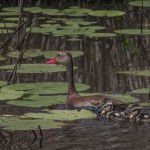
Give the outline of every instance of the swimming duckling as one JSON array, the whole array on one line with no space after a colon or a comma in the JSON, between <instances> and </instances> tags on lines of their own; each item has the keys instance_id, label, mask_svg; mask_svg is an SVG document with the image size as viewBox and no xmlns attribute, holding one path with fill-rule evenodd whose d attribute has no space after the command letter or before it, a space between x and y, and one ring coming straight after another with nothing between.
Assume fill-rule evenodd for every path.
<instances>
[{"instance_id":1,"label":"swimming duckling","mask_svg":"<svg viewBox=\"0 0 150 150\"><path fill-rule=\"evenodd\" d=\"M142 112L143 109L144 111L146 107L141 107L139 106L141 105L137 104L132 107L134 108L131 108L131 113L130 117L131 121L137 122L138 121L139 122L143 120L144 121L150 121L150 113L146 113Z\"/></svg>"},{"instance_id":2,"label":"swimming duckling","mask_svg":"<svg viewBox=\"0 0 150 150\"><path fill-rule=\"evenodd\" d=\"M101 112L101 116L103 116L107 118L108 119L112 119L116 117L121 117L120 112L120 111L124 110L127 106L125 105L119 104L121 105L114 105L111 100L112 99L105 98L100 107L99 112Z\"/></svg>"}]
</instances>

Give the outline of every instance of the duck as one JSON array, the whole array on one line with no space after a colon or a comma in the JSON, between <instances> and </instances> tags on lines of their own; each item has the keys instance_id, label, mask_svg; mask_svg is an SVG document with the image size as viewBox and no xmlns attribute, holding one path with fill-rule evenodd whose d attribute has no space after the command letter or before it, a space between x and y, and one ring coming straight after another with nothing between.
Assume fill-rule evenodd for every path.
<instances>
[{"instance_id":1,"label":"duck","mask_svg":"<svg viewBox=\"0 0 150 150\"><path fill-rule=\"evenodd\" d=\"M61 64L65 66L66 67L68 83L68 95L67 97L66 106L82 107L91 106L97 106L102 103L102 101L108 97L104 95L86 96L80 96L76 89L73 76L73 59L71 53L67 51L59 51L53 58L47 61L46 60L46 64ZM120 105L120 104L125 106L126 108L126 104L122 102L121 101L116 99L112 99L113 104L116 105Z\"/></svg>"}]
</instances>

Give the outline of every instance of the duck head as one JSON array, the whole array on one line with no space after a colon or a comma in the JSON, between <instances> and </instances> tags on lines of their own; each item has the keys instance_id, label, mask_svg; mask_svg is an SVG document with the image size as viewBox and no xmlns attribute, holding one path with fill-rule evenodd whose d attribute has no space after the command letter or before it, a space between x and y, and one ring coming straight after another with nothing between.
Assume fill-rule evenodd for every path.
<instances>
[{"instance_id":1,"label":"duck head","mask_svg":"<svg viewBox=\"0 0 150 150\"><path fill-rule=\"evenodd\" d=\"M54 57L45 63L48 64L61 64L66 66L67 64L72 63L72 56L70 52L65 51L61 51L57 53L55 57Z\"/></svg>"}]
</instances>

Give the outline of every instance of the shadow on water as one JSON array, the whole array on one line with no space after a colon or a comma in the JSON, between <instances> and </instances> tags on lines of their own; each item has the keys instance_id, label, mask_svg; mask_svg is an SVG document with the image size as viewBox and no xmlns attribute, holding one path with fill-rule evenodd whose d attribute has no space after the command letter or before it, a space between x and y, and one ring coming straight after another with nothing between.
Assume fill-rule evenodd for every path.
<instances>
[{"instance_id":1,"label":"shadow on water","mask_svg":"<svg viewBox=\"0 0 150 150\"><path fill-rule=\"evenodd\" d=\"M115 74L115 71L130 70L132 65L132 70L143 70L149 68L149 53L150 39L147 35L143 41L145 42L142 46L142 52L131 51L132 47L137 47L139 41L137 36L132 36L128 39L128 43L125 42L127 37L121 36L114 38L102 39L104 38L96 39L83 38L79 41L74 42L68 41L63 37L56 37L44 35L39 35L31 34L30 39L27 43L26 48L36 48L44 50L80 50L84 51L85 55L74 59L75 65L79 67L75 72L75 82L80 83L84 83L90 85L89 92L106 92L110 91L119 92L124 90L127 76ZM0 130L0 149L6 150L10 148L16 150L40 149L47 150L85 150L83 149L92 150L113 150L118 149L122 150L126 149L131 150L135 149L138 150L146 150L150 149L150 127L149 123L141 124L143 125L132 124L125 122L118 121L110 122L102 117L94 120L82 120L70 122L69 125L60 129L50 130L42 130L43 138L40 133L40 130L32 131L10 131ZM129 13L130 8L124 6L128 5L124 2L119 5L123 10L127 11L126 17L122 18L122 20L116 19L108 19L105 22L103 19L99 19L99 25L106 25L110 31L123 27L138 27L140 22L139 17L139 13L136 8ZM66 73L52 73L48 74L17 74L17 82L23 82L62 81L60 82L67 81ZM138 77L134 76L130 78L127 91L130 91L137 88L147 87L149 82L149 77ZM17 110L13 110L15 107L6 106L4 111L1 106L1 111L9 113L13 112L16 114L22 114L29 111L16 106ZM95 4L82 2L79 4L83 7L90 7L93 9L105 8L106 4L101 3L98 0ZM25 63L31 63L46 62L41 57L25 60ZM1 80L7 80L9 75L7 72L1 72L0 76ZM58 7L58 1L53 3L49 3L50 7ZM10 58L6 63L10 64L16 63L14 59ZM30 19L35 17L40 14L36 14L32 15L30 14L26 17ZM149 22L150 20L149 16L145 16L145 22ZM29 110L37 113L40 109ZM71 6L69 2L66 2L67 7ZM146 14L150 13L150 10L145 10ZM92 18L86 17L84 18L88 20ZM33 5L31 0L29 5ZM10 44L13 46L13 40ZM76 1L73 5L77 5ZM44 7L47 4L43 3ZM109 4L108 7L112 8ZM7 48L6 51L10 51ZM59 4L63 7L63 5Z\"/></svg>"}]
</instances>

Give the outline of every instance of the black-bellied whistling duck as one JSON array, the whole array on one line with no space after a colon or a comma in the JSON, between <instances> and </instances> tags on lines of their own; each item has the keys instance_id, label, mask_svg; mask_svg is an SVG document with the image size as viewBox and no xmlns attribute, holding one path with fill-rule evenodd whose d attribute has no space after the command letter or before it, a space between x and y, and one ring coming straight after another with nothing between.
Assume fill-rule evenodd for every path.
<instances>
[{"instance_id":1,"label":"black-bellied whistling duck","mask_svg":"<svg viewBox=\"0 0 150 150\"><path fill-rule=\"evenodd\" d=\"M102 95L94 96L80 96L77 91L75 87L73 76L73 61L71 53L66 51L61 51L57 53L55 57L45 63L48 64L63 64L66 68L67 72L68 84L68 95L66 104L67 106L70 105L77 107L87 106L91 106L101 104L101 103L106 96ZM114 99L112 99L112 101L114 105L123 104L126 106L126 104L121 102L121 101Z\"/></svg>"}]
</instances>

